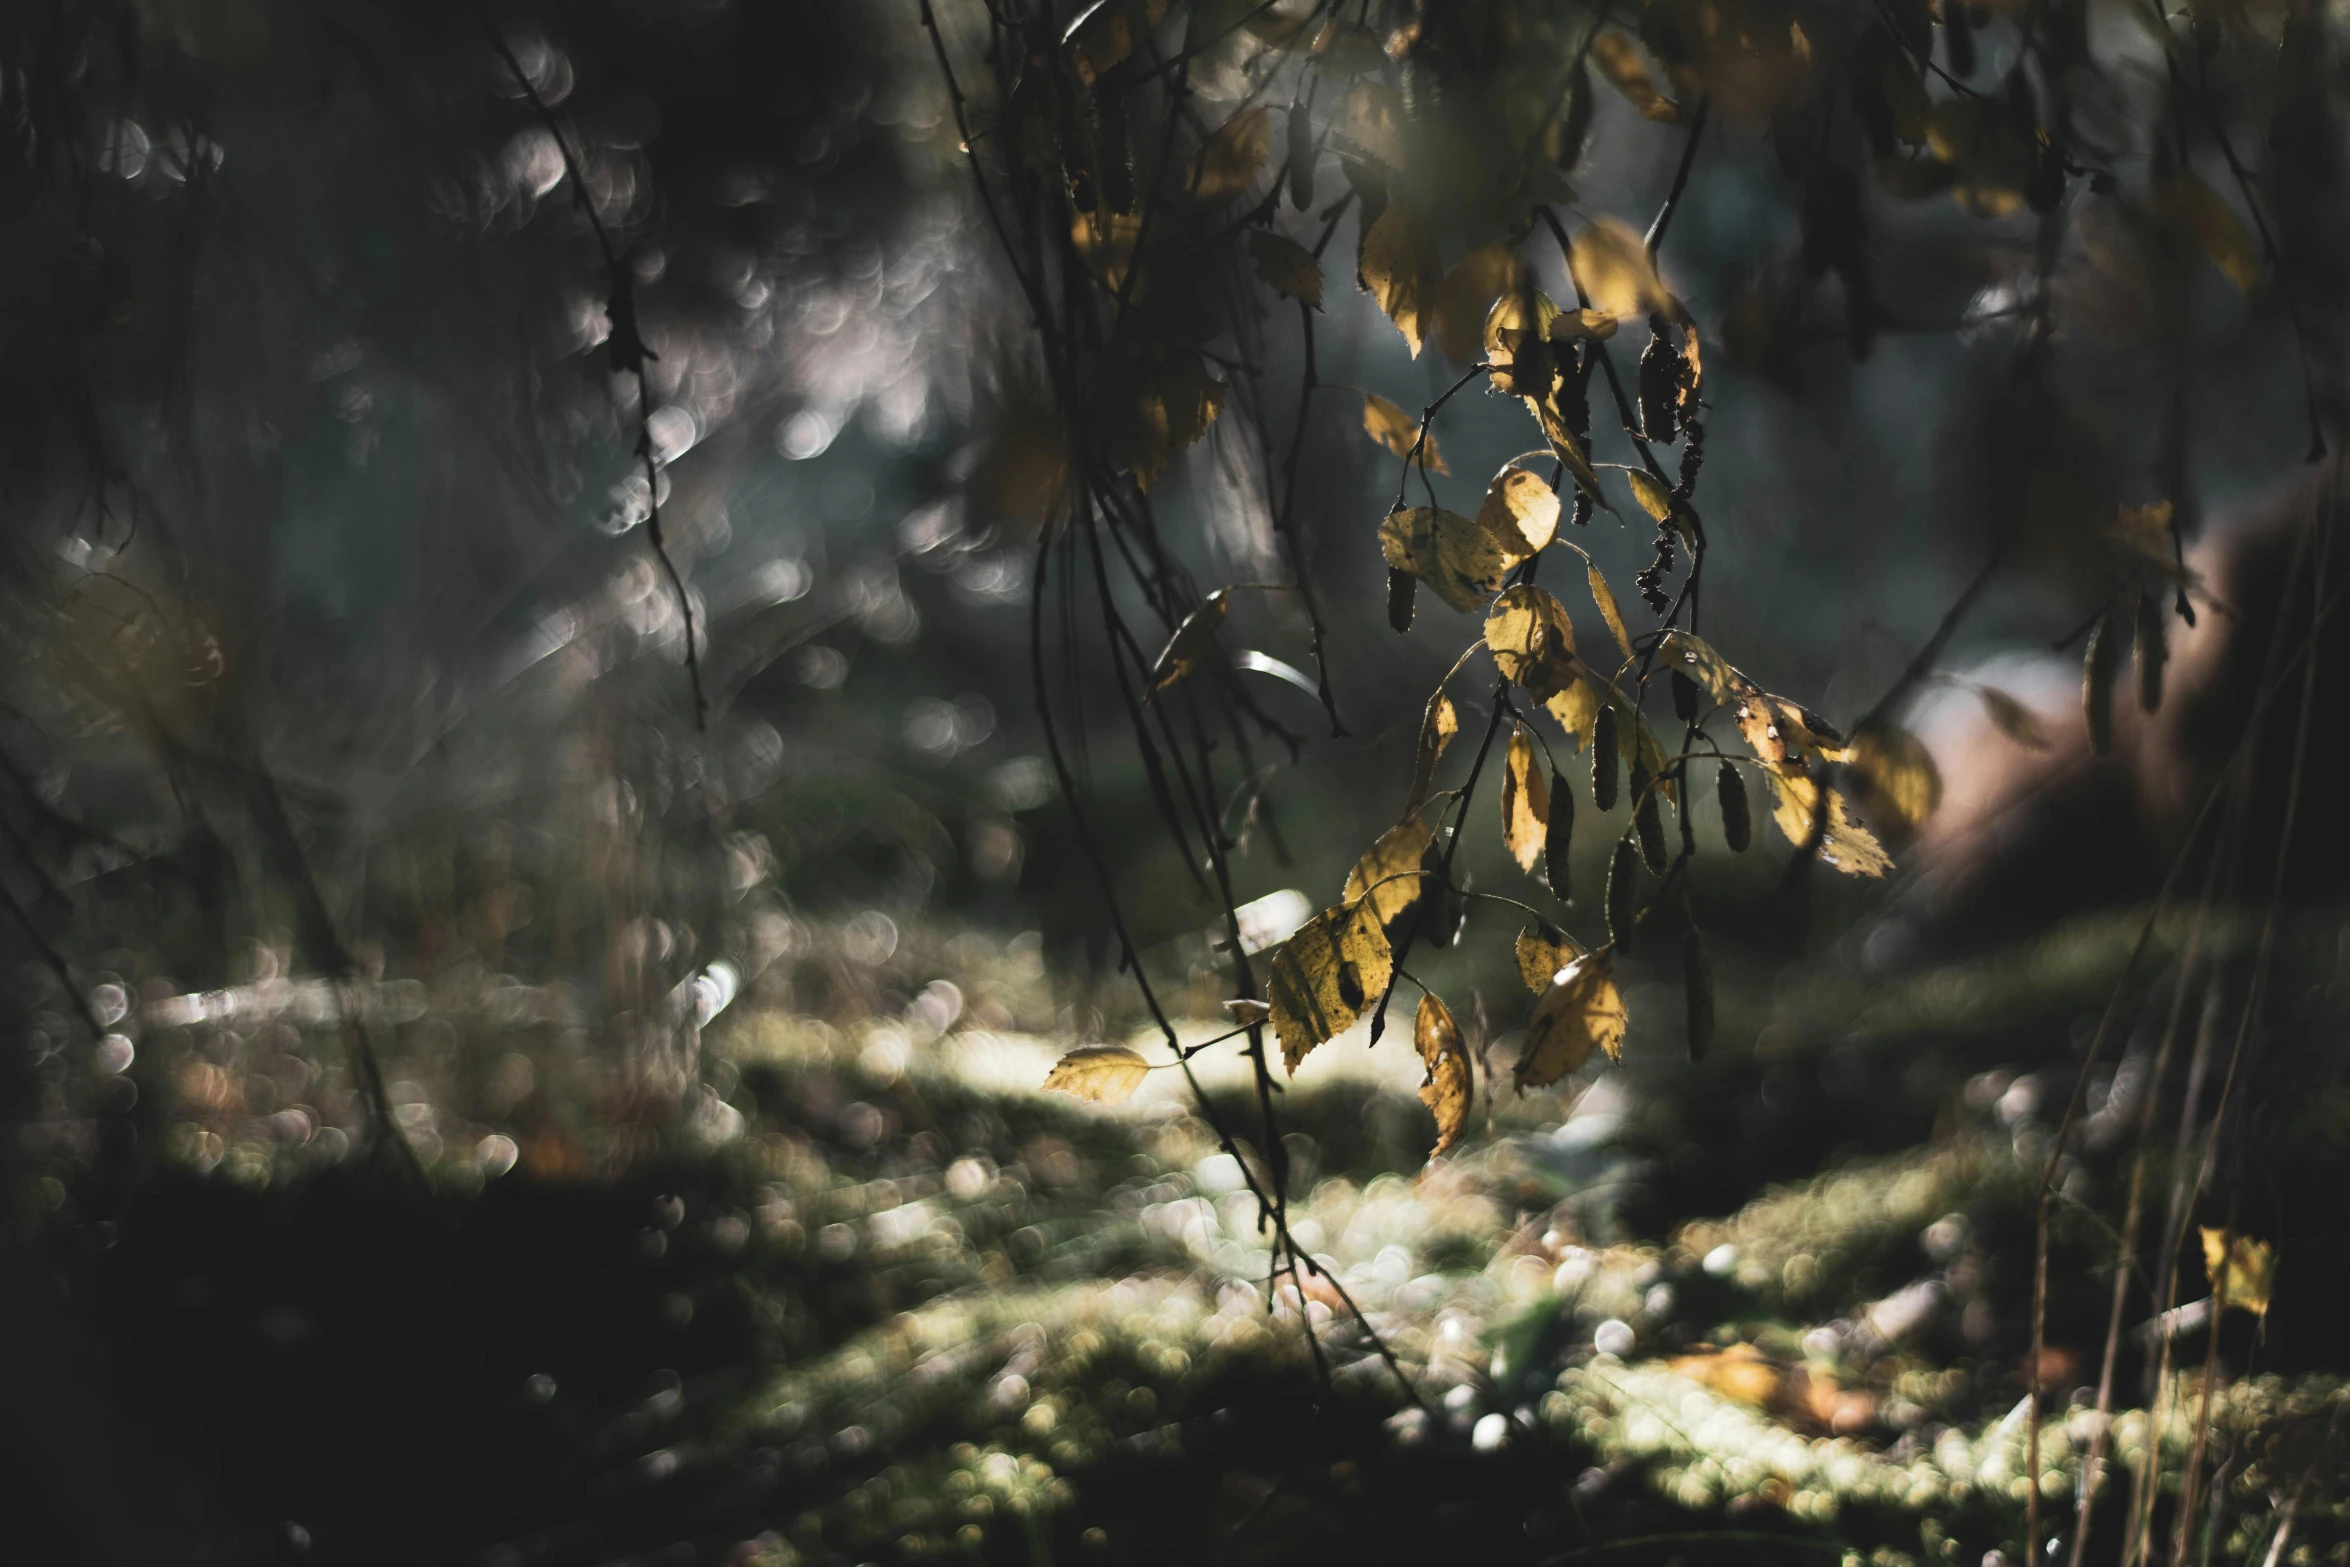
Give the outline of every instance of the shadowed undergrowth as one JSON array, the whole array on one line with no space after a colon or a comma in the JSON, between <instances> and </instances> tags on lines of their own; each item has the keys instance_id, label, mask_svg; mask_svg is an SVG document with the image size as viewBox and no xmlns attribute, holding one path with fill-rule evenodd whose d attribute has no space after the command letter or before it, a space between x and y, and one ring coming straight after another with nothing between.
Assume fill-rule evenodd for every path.
<instances>
[{"instance_id":1,"label":"shadowed undergrowth","mask_svg":"<svg viewBox=\"0 0 2350 1567\"><path fill-rule=\"evenodd\" d=\"M2080 928L2024 952L1862 990L1832 974L1734 987L1756 1010L1727 1020L1758 1039L1695 1072L1639 1056L1573 1101L1498 1099L1492 1137L1421 1173L1430 1128L1405 1079L1336 1072L1285 1095L1296 1234L1327 1273L1270 1301L1253 1203L1205 1124L1162 1095L1113 1114L1035 1092L1055 1029L1018 947L925 945L834 980L829 1021L774 1004L843 960L822 937L706 1030L703 1088L611 1122L623 1144L585 1148L565 1108L617 1090L527 1030L472 1100L405 1049L391 1058L405 1125L430 1150L428 1195L376 1165L279 1136L287 1109L193 1100L211 1068L261 1094L255 1042L331 1074L332 1040L291 1024L153 1031L148 1076L174 1101L163 1169L123 1211L102 1212L103 1184L67 1159L43 1185L58 1289L122 1494L156 1499L128 1522L201 1555L368 1562L1291 1560L1301 1553L1571 1561L1613 1541L1634 1560L1698 1554L1972 1562L2017 1539L2033 1176L2072 1077L2067 1034L2119 962L2103 928ZM2303 1486L2292 1560L2321 1560L2343 1540L2326 1456L2341 1395L2325 1364L2334 1147L2303 1129L2277 1168L2303 1192L2283 1233L2291 1269L2262 1336L2231 1315L2218 1429L2233 1455L2220 1555L2263 1549L2273 1494ZM2103 1129L2133 1114L2132 1057L2096 1088L2055 1231L2048 1379L2093 1382L2121 1142ZM2063 1516L2091 1414L2078 1393L2043 1433L2050 1517ZM1343 1311L1343 1287L1412 1378L1410 1397ZM2154 1428L2136 1411L2116 1421L2114 1452L2127 1465ZM2160 1440L2183 1454L2193 1423L2174 1406ZM2099 1512L2107 1550L2119 1544L2119 1498ZM2143 1409L2131 1354L2117 1404Z\"/></svg>"}]
</instances>

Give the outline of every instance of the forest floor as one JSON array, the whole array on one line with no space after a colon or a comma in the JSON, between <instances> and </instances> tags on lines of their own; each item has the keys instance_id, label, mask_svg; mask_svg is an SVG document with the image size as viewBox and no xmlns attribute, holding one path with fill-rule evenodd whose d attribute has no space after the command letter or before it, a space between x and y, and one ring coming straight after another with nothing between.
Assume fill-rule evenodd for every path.
<instances>
[{"instance_id":1,"label":"forest floor","mask_svg":"<svg viewBox=\"0 0 2350 1567\"><path fill-rule=\"evenodd\" d=\"M42 1184L66 1355L104 1476L62 1487L58 1507L101 1511L109 1534L197 1559L407 1563L1252 1562L1306 1560L1979 1562L2020 1558L2028 1484L2032 1194L2135 918L2072 925L2029 946L1873 983L1833 961L1779 974L1760 956L1723 953L1724 1047L1700 1069L1657 1047L1566 1100L1490 1098L1464 1147L1435 1164L1408 1043L1339 1042L1281 1097L1298 1235L1325 1275L1275 1287L1241 1171L1163 1072L1128 1106L1086 1106L1036 1087L1078 1020L1053 1006L1032 946L914 932L878 958L853 930L819 932L708 1027L666 1099L562 1027L562 997L485 984L384 998L392 1096L423 1176L357 1157L335 1131L340 1044L284 987L213 998L141 1045L163 1157L125 1201L63 1152ZM2209 1450L2223 1477L2199 1558L2312 1564L2350 1555L2334 1434L2345 1399L2327 1298L2343 1265L2333 1197L2299 1200L2275 1310L2225 1314ZM2094 1432L2113 1239L2167 988L2153 988L2090 1085L2055 1211L2039 1445L2042 1531L2069 1551L2079 1457ZM2125 1344L2090 1557L2114 1560L2150 1441L2175 1479L2195 1439L2206 1333L2181 1329L2160 1419L2147 1416L2149 1335ZM2332 1018L2330 926L2307 931L2310 1006ZM2340 1187L2337 1136L2270 1173ZM1235 1068L1208 1082L1229 1125L1257 1115ZM2180 1299L2204 1296L2199 1253L2180 1262Z\"/></svg>"}]
</instances>

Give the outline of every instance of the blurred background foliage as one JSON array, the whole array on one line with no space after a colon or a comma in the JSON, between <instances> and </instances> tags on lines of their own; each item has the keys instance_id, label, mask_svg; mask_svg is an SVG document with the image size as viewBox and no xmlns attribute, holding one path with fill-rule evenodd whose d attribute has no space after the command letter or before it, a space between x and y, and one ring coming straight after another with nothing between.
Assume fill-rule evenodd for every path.
<instances>
[{"instance_id":1,"label":"blurred background foliage","mask_svg":"<svg viewBox=\"0 0 2350 1567\"><path fill-rule=\"evenodd\" d=\"M1723 1046L1701 1067L1681 1061L1679 979L1662 955L1625 978L1636 1023L1622 1067L1477 1107L1459 1154L1423 1169L1434 1136L1407 1047L1340 1040L1282 1098L1297 1232L1397 1358L1345 1339L1346 1299L1294 1282L1270 1291L1255 1209L1201 1107L1158 1078L1115 1113L1036 1093L1070 1043L1125 1039L1142 1019L1035 716L1028 616L1038 537L1069 466L1072 415L979 207L920 1L568 0L554 6L31 0L0 18L0 1515L33 1560L475 1562L1293 1559L1701 1554L1963 1563L2022 1553L2024 1486L2069 1528L2107 1267L2171 981L2132 987L2116 1063L2092 1077L2066 1173L2038 1381L2050 1388L2042 1478L2028 1473L2016 1400L2031 1386L2033 1186L2146 892L2147 855L1954 925L1918 884L1817 886L1702 844L1693 913L1715 936ZM1642 224L1684 152L1693 83L1715 116L1675 216L1666 268L1707 358L1708 634L1770 688L1841 720L1868 710L1996 546L2004 564L1941 666L1997 682L2057 725L2071 708L2074 654L2046 652L2111 596L2116 509L2168 500L2190 542L2289 474L2338 411L2342 227L2338 17L2307 5L1691 6L1653 0L1575 77L1539 199ZM1238 224L1212 226L1233 315L1207 337L1229 400L1151 499L1182 567L1205 585L1285 578L1269 477L1294 432L1306 478L1288 493L1349 735L1329 736L1295 595L1239 593L1223 640L1264 718L1259 793L1234 817L1234 897L1275 936L1332 898L1400 801L1425 695L1469 624L1423 598L1415 629L1388 631L1377 536L1394 456L1365 435L1353 390L1429 405L1477 355L1473 333L1415 352L1347 272L1359 236L1343 216L1319 311L1317 373L1331 391L1295 426L1286 391L1302 366L1289 308L1238 272ZM2218 918L2192 974L2264 953L2276 976L2233 1147L2268 1142L2238 1186L2289 1261L2273 1311L2226 1315L2205 1551L2271 1563L2339 1560L2340 920L2321 905L2272 947L2251 916ZM1448 268L1474 243L1526 240L1483 147L1603 14L1570 3L1344 7L1323 68L1408 104ZM1069 675L1075 777L1108 848L1140 957L1190 1040L1226 995L1218 903L1166 831L1097 668ZM1201 47L1187 85L1210 129L1296 44L1306 7L937 5L943 47L970 68L1006 17L1057 72L1114 22L1142 55ZM1417 974L1505 1043L1532 1003L1507 951L1516 916L1479 911ZM1472 511L1485 478L1537 433L1479 395L1434 420L1437 496ZM2110 1451L2189 1461L2187 1398L2125 1396ZM1952 775L1981 743L1973 689L1915 692L1908 717ZM1241 1062L1199 1057L1205 1107L1244 1123L1256 1107ZM1579 538L1628 585L1647 531L1604 514ZM1535 897L1491 834L1463 840L1472 884ZM2256 149L2257 208L2209 126ZM632 313L651 356L639 382L613 334ZM1356 187L1335 156L1318 161L1324 206ZM1607 845L1586 833L1578 884L1602 884ZM1531 275L1572 292L1538 230Z\"/></svg>"}]
</instances>

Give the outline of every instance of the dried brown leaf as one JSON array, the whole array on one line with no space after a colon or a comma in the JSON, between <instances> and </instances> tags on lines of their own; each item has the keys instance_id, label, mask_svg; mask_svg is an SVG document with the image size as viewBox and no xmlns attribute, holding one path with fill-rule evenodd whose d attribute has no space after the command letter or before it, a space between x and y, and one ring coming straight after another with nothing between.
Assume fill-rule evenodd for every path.
<instances>
[{"instance_id":1,"label":"dried brown leaf","mask_svg":"<svg viewBox=\"0 0 2350 1567\"><path fill-rule=\"evenodd\" d=\"M1422 440L1419 419L1397 404L1374 393L1364 392L1363 423L1366 433L1398 457L1413 458L1416 443L1418 448L1417 460L1436 473L1449 474L1450 470L1442 458L1432 430Z\"/></svg>"},{"instance_id":2,"label":"dried brown leaf","mask_svg":"<svg viewBox=\"0 0 2350 1567\"><path fill-rule=\"evenodd\" d=\"M1540 995L1547 992L1553 982L1566 967L1584 955L1583 950L1566 935L1547 925L1522 930L1515 941L1515 957L1519 976L1530 992Z\"/></svg>"},{"instance_id":3,"label":"dried brown leaf","mask_svg":"<svg viewBox=\"0 0 2350 1567\"><path fill-rule=\"evenodd\" d=\"M1281 294L1317 310L1322 306L1324 279L1320 264L1309 250L1287 237L1267 229L1250 230L1249 249L1260 279Z\"/></svg>"},{"instance_id":4,"label":"dried brown leaf","mask_svg":"<svg viewBox=\"0 0 2350 1567\"><path fill-rule=\"evenodd\" d=\"M1324 911L1301 927L1279 949L1270 966L1267 989L1273 1021L1287 1068L1292 1074L1309 1051L1353 1025L1382 998L1392 973L1392 952L1375 909L1366 901Z\"/></svg>"},{"instance_id":5,"label":"dried brown leaf","mask_svg":"<svg viewBox=\"0 0 2350 1567\"><path fill-rule=\"evenodd\" d=\"M1443 1002L1431 993L1421 999L1415 1022L1415 1044L1427 1070L1418 1096L1434 1112L1439 1138L1429 1157L1439 1157L1457 1143L1468 1119L1472 1097L1472 1075L1469 1057L1459 1028Z\"/></svg>"}]
</instances>

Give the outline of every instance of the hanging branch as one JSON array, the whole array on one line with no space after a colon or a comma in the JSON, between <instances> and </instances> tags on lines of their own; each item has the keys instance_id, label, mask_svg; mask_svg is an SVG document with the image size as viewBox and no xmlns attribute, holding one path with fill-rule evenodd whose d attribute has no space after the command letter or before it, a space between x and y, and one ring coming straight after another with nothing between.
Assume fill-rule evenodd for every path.
<instances>
[{"instance_id":1,"label":"hanging branch","mask_svg":"<svg viewBox=\"0 0 2350 1567\"><path fill-rule=\"evenodd\" d=\"M2310 626L2296 648L2281 657L2247 713L2244 728L2175 855L2104 1010L2045 1161L2035 1198L2035 1239L2027 1454L2031 1474L2039 1474L2040 1418L2037 1396L2040 1358L2043 1353L2049 1249L2048 1210L2068 1144L2125 993L2195 847L2221 802L2244 796L2239 774L2250 768L2269 705L2282 693L2286 676L2307 659L2296 737L2296 749L2269 907L2257 950L2260 972L2266 971L2300 797L2304 754L2317 679L2315 651L2318 634L2350 588L2345 582L2320 601L2313 593ZM2227 1082L2232 1085L2257 1004L2257 991L2246 999ZM2037 1486L2027 1492L2028 1559L2039 1556ZM2220 1113L2215 1111L2196 1188L2207 1174L2220 1123ZM2191 1491L2182 1490L2182 1516L2191 1509Z\"/></svg>"},{"instance_id":2,"label":"hanging branch","mask_svg":"<svg viewBox=\"0 0 2350 1567\"><path fill-rule=\"evenodd\" d=\"M2277 281L2295 340L2298 365L2302 375L2309 442L2303 458L2313 465L2323 459L2327 450L2312 358L2311 339L2293 286L2252 177L2240 159L2214 103L2205 62L2199 59L2194 97L2207 129L2252 217L2265 262ZM2165 67L2174 93L2186 86L2178 62L2178 42L2157 0L2148 0L2152 23L2162 40Z\"/></svg>"},{"instance_id":3,"label":"hanging branch","mask_svg":"<svg viewBox=\"0 0 2350 1567\"><path fill-rule=\"evenodd\" d=\"M611 328L606 348L614 370L633 376L637 395L637 439L635 447L647 486L647 537L676 597L683 623L685 660L697 729L706 731L708 707L701 679L695 620L690 596L666 546L660 507L658 464L651 426L651 388L644 364L658 357L643 340L637 319L633 276L627 271L588 192L580 164L561 125L504 38L481 11L475 13L494 48L555 143L572 189L574 205L585 217L601 253L609 283L606 313Z\"/></svg>"},{"instance_id":4,"label":"hanging branch","mask_svg":"<svg viewBox=\"0 0 2350 1567\"><path fill-rule=\"evenodd\" d=\"M968 160L977 194L1029 302L1049 380L1068 420L1071 465L1038 542L1030 605L1030 673L1047 751L1117 943L1120 969L1132 976L1157 1029L1182 1064L1196 1103L1223 1150L1237 1161L1269 1237L1275 1279L1320 1273L1290 1230L1288 1174L1261 1020L1244 1028L1263 1128L1259 1156L1250 1160L1200 1086L1131 936L1109 861L1087 808L1079 757L1087 743L1081 702L1077 550L1084 549L1115 690L1160 814L1195 877L1210 876L1232 955L1234 988L1244 999L1256 996L1256 983L1243 945L1228 860L1229 839L1212 804L1218 793L1200 697L1220 692L1245 769L1249 745L1243 714L1296 751L1296 739L1256 707L1219 655L1207 659L1217 678L1187 682L1172 700L1148 700L1152 658L1127 624L1109 573L1113 554L1170 634L1201 600L1181 567L1160 546L1146 494L1118 481L1101 455L1099 410L1075 389L1097 383L1111 330L1136 299L1140 260L1099 297L1064 225L1044 218L1045 200L1016 165L1008 170L1006 201L973 154ZM926 5L922 13L969 154L968 107L935 17ZM1184 106L1184 73L1178 64L1168 89L1159 168L1165 173ZM1059 598L1060 666L1070 688L1065 696L1054 689L1044 613L1048 593ZM1143 235L1167 220L1163 182L1153 182L1136 223ZM1362 1335L1401 1377L1403 1368L1351 1301L1348 1311ZM1284 528L1297 583L1320 638L1320 620L1289 529ZM1308 1322L1308 1348L1325 1382L1331 1369ZM1064 731L1062 712L1081 716L1073 734ZM1336 721L1324 676L1325 711Z\"/></svg>"}]
</instances>

